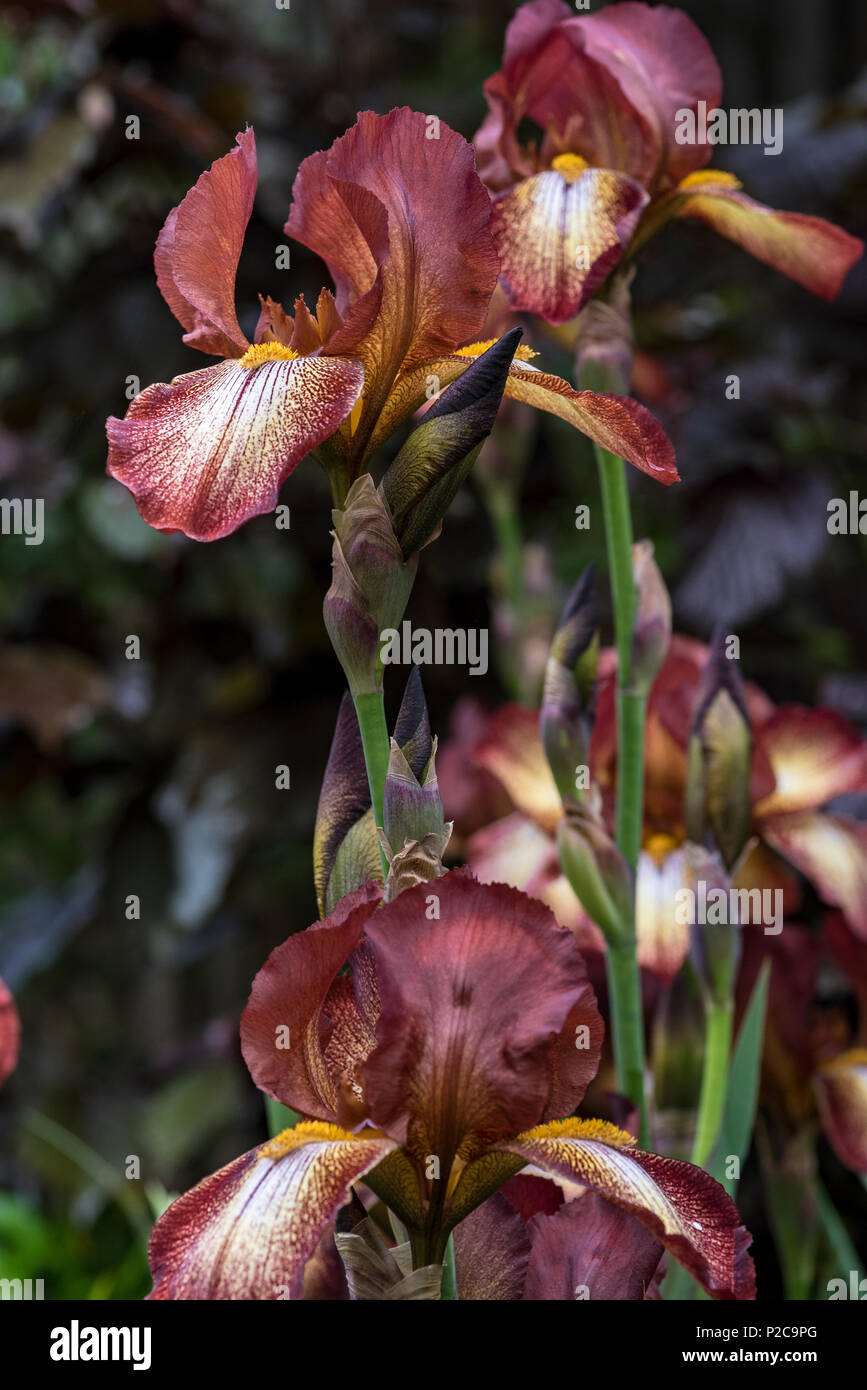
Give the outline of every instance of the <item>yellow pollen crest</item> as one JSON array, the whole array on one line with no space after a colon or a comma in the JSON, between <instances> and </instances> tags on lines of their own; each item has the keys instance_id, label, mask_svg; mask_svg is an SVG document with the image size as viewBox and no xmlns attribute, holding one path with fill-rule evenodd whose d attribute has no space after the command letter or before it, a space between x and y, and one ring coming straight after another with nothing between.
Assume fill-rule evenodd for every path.
<instances>
[{"instance_id":1,"label":"yellow pollen crest","mask_svg":"<svg viewBox=\"0 0 867 1390\"><path fill-rule=\"evenodd\" d=\"M676 191L680 193L696 189L700 191L703 186L713 186L730 188L736 190L741 189L743 185L735 175L725 171L713 169L705 169L703 170L695 171L684 177L679 184Z\"/></svg>"},{"instance_id":2,"label":"yellow pollen crest","mask_svg":"<svg viewBox=\"0 0 867 1390\"><path fill-rule=\"evenodd\" d=\"M247 369L253 369L269 361L292 360L297 360L300 354L278 342L264 342L257 344L251 345L239 360L239 365Z\"/></svg>"},{"instance_id":3,"label":"yellow pollen crest","mask_svg":"<svg viewBox=\"0 0 867 1390\"><path fill-rule=\"evenodd\" d=\"M660 868L668 855L678 847L678 842L674 836L660 832L649 835L644 844L644 850L654 861Z\"/></svg>"},{"instance_id":4,"label":"yellow pollen crest","mask_svg":"<svg viewBox=\"0 0 867 1390\"><path fill-rule=\"evenodd\" d=\"M567 183L571 184L578 178L590 167L587 160L574 153L565 153L556 156L552 161L551 168L562 175Z\"/></svg>"},{"instance_id":5,"label":"yellow pollen crest","mask_svg":"<svg viewBox=\"0 0 867 1390\"><path fill-rule=\"evenodd\" d=\"M471 344L454 350L451 356L474 358L479 357L499 340L495 338ZM514 359L529 361L536 357L538 353L527 345L520 344L514 354Z\"/></svg>"},{"instance_id":6,"label":"yellow pollen crest","mask_svg":"<svg viewBox=\"0 0 867 1390\"><path fill-rule=\"evenodd\" d=\"M307 1121L300 1123L293 1128L286 1128L265 1144L261 1152L261 1157L277 1161L290 1152L309 1143L355 1142L361 1137L329 1122Z\"/></svg>"},{"instance_id":7,"label":"yellow pollen crest","mask_svg":"<svg viewBox=\"0 0 867 1390\"><path fill-rule=\"evenodd\" d=\"M633 1148L636 1142L630 1134L611 1123L600 1119L581 1119L573 1117L540 1125L517 1136L519 1141L538 1139L550 1139L554 1140L569 1139L595 1140L617 1148Z\"/></svg>"}]
</instances>

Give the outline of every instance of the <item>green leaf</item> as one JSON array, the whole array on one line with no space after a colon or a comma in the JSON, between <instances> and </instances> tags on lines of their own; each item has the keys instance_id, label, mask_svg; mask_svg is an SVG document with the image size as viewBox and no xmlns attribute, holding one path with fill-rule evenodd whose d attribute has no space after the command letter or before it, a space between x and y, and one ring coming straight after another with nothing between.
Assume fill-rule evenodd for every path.
<instances>
[{"instance_id":1,"label":"green leaf","mask_svg":"<svg viewBox=\"0 0 867 1390\"><path fill-rule=\"evenodd\" d=\"M292 1109L284 1105L268 1096L264 1096L269 1133L272 1138L288 1128L294 1128L301 1116Z\"/></svg>"},{"instance_id":2,"label":"green leaf","mask_svg":"<svg viewBox=\"0 0 867 1390\"><path fill-rule=\"evenodd\" d=\"M737 1180L725 1177L726 1158L735 1155L741 1167L748 1152L756 1113L770 971L770 961L764 961L739 1032L730 1068L721 1134L709 1171L721 1182L733 1198L737 1189Z\"/></svg>"}]
</instances>

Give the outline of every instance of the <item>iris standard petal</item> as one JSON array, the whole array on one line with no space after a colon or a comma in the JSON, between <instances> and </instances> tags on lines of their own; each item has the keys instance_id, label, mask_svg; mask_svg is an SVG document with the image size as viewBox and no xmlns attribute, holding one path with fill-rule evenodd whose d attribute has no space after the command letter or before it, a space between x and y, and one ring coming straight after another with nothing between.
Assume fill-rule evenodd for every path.
<instances>
[{"instance_id":1,"label":"iris standard petal","mask_svg":"<svg viewBox=\"0 0 867 1390\"><path fill-rule=\"evenodd\" d=\"M187 331L183 341L199 350L219 356L240 357L249 345L238 324L235 307L235 283L237 268L257 186L257 156L253 129L238 133L236 148L214 162L167 218L157 240L154 257L158 285L171 310Z\"/></svg>"},{"instance_id":2,"label":"iris standard petal","mask_svg":"<svg viewBox=\"0 0 867 1390\"><path fill-rule=\"evenodd\" d=\"M504 885L481 885L464 869L403 892L368 924L367 939L375 963L382 1010L377 1027L377 1047L362 1070L372 1120L403 1143L418 1163L437 1157L445 1181L455 1158L467 1161L497 1139L522 1127L521 1115L544 1116L555 1088L569 1090L570 1109L577 1105L598 1066L602 1037L601 1022L583 960L570 933L558 927L545 906ZM559 1039L573 1051L574 1062L560 1070Z\"/></svg>"},{"instance_id":3,"label":"iris standard petal","mask_svg":"<svg viewBox=\"0 0 867 1390\"><path fill-rule=\"evenodd\" d=\"M382 889L367 883L343 899L330 917L305 931L295 933L273 951L255 978L241 1024L242 1053L254 1082L268 1095L303 1114L330 1121L336 1117L340 1082L346 1073L346 1037L354 1038L355 1050L372 1045L373 1040L360 1015L351 1013L351 1002L338 987L338 975L361 941L364 928L381 901Z\"/></svg>"}]
</instances>

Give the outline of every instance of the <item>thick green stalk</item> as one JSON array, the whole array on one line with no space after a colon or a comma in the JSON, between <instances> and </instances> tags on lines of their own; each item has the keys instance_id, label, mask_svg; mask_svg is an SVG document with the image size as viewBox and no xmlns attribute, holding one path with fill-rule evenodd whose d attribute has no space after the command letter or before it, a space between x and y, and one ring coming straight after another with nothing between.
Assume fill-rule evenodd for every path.
<instances>
[{"instance_id":1,"label":"thick green stalk","mask_svg":"<svg viewBox=\"0 0 867 1390\"><path fill-rule=\"evenodd\" d=\"M706 1012L705 1052L696 1131L691 1161L700 1166L706 1166L719 1136L725 1108L732 1035L733 1004L730 998L723 1003L708 1003Z\"/></svg>"},{"instance_id":2,"label":"thick green stalk","mask_svg":"<svg viewBox=\"0 0 867 1390\"><path fill-rule=\"evenodd\" d=\"M617 714L618 718L618 767L616 804L617 844L634 870L637 866L641 842L643 810L645 697L631 689L632 648L636 601L632 564L632 525L624 461L595 445L602 496L618 658ZM647 1142L647 1119L644 1092L644 1044L639 970L634 937L616 948L608 946L608 975L619 1086L638 1108L642 1143Z\"/></svg>"},{"instance_id":3,"label":"thick green stalk","mask_svg":"<svg viewBox=\"0 0 867 1390\"><path fill-rule=\"evenodd\" d=\"M644 1095L644 1057L643 1016L639 974L636 958L635 938L616 943L608 942L606 954L607 977L612 1019L612 1032L619 1087L639 1109L642 1146L647 1143Z\"/></svg>"},{"instance_id":4,"label":"thick green stalk","mask_svg":"<svg viewBox=\"0 0 867 1390\"><path fill-rule=\"evenodd\" d=\"M390 754L390 745L385 716L383 690L365 692L354 696L354 703L358 719L375 823L377 827L384 827L384 792ZM388 872L388 865L380 848L380 855L384 882Z\"/></svg>"}]
</instances>

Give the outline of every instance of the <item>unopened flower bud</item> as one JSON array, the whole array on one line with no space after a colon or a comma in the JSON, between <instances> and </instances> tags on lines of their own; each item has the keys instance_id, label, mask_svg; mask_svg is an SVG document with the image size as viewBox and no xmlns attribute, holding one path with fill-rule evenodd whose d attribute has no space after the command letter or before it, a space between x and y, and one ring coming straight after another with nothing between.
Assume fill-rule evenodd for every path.
<instances>
[{"instance_id":1,"label":"unopened flower bud","mask_svg":"<svg viewBox=\"0 0 867 1390\"><path fill-rule=\"evenodd\" d=\"M429 832L441 832L443 828L443 809L438 787L435 766L437 741L434 737L428 760L418 777L395 739L391 739L391 749L384 794L384 831L391 849L396 853L409 840L421 841Z\"/></svg>"},{"instance_id":2,"label":"unopened flower bud","mask_svg":"<svg viewBox=\"0 0 867 1390\"><path fill-rule=\"evenodd\" d=\"M633 934L632 917L634 890L634 875L628 863L604 825L597 793L578 804L567 804L564 816L558 827L558 848L560 863L566 878L588 914L611 943L627 939Z\"/></svg>"},{"instance_id":3,"label":"unopened flower bud","mask_svg":"<svg viewBox=\"0 0 867 1390\"><path fill-rule=\"evenodd\" d=\"M727 640L724 632L718 631L715 635L702 679L688 747L685 817L687 836L695 843L713 845L719 850L726 868L731 870L748 840L751 817L750 781L752 738L742 681L736 659L726 656Z\"/></svg>"},{"instance_id":4,"label":"unopened flower bud","mask_svg":"<svg viewBox=\"0 0 867 1390\"><path fill-rule=\"evenodd\" d=\"M670 645L672 626L672 610L670 597L660 571L654 559L653 542L644 539L633 546L633 574L637 599L633 634L630 687L637 693L647 695L664 662Z\"/></svg>"},{"instance_id":5,"label":"unopened flower bud","mask_svg":"<svg viewBox=\"0 0 867 1390\"><path fill-rule=\"evenodd\" d=\"M393 527L389 508L366 473L351 486L344 508L334 510L333 581L324 599L323 610L326 628L345 673L353 696L378 690L381 680L380 631L399 625L415 578L416 560L405 562Z\"/></svg>"},{"instance_id":6,"label":"unopened flower bud","mask_svg":"<svg viewBox=\"0 0 867 1390\"><path fill-rule=\"evenodd\" d=\"M732 893L731 881L719 856L688 842L684 847L688 878L691 884L690 911L690 959L707 1004L723 1005L730 1001L741 952L741 925L738 919L736 895Z\"/></svg>"},{"instance_id":7,"label":"unopened flower bud","mask_svg":"<svg viewBox=\"0 0 867 1390\"><path fill-rule=\"evenodd\" d=\"M598 648L596 585L595 566L589 565L575 587L565 607L553 639L546 668L540 723L543 746L563 802L578 800L582 794L576 791L576 769L589 763L589 749L595 706L595 682Z\"/></svg>"}]
</instances>

